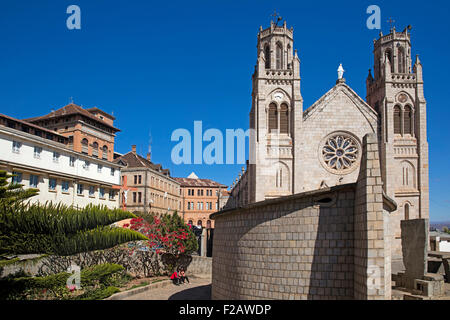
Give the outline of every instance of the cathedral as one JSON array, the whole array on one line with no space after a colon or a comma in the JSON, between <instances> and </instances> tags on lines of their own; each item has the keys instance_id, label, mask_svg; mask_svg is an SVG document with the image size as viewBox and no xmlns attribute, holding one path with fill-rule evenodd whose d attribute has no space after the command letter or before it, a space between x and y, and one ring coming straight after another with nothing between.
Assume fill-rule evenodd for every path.
<instances>
[{"instance_id":1,"label":"cathedral","mask_svg":"<svg viewBox=\"0 0 450 320\"><path fill-rule=\"evenodd\" d=\"M429 217L428 149L426 123L426 103L423 91L422 66L418 56L412 61L410 27L398 33L393 26L388 35L381 34L373 42L374 66L369 72L366 82L366 99L362 98L346 84L343 66L339 66L336 84L308 108L304 108L301 90L300 61L293 42L293 28L288 28L285 21L282 27L273 22L268 29L260 28L257 38L257 60L252 80L252 104L250 114L250 158L247 166L233 185L229 205L236 207L273 198L356 182L359 172L362 138L369 133L376 133L378 137L380 167L383 185L383 193L397 203L397 210L391 213L390 226L393 235L392 260L401 260L400 220L404 220Z\"/></svg>"}]
</instances>

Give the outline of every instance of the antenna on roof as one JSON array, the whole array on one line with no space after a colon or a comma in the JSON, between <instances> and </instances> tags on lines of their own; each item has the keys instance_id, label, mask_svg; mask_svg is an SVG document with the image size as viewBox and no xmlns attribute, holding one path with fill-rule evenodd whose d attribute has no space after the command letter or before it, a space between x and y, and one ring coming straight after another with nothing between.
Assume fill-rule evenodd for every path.
<instances>
[{"instance_id":1,"label":"antenna on roof","mask_svg":"<svg viewBox=\"0 0 450 320\"><path fill-rule=\"evenodd\" d=\"M151 131L149 128L149 142L148 147L147 160L150 161L151 161L151 153L152 153L151 149L152 141Z\"/></svg>"}]
</instances>

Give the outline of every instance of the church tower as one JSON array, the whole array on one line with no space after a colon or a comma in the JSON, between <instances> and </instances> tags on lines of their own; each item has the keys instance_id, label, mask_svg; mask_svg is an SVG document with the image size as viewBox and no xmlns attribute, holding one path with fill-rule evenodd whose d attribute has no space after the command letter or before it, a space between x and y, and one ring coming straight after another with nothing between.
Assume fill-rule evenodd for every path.
<instances>
[{"instance_id":1,"label":"church tower","mask_svg":"<svg viewBox=\"0 0 450 320\"><path fill-rule=\"evenodd\" d=\"M250 161L248 169L249 177L249 190L247 202L254 202L295 193L298 188L295 183L294 169L296 150L296 138L299 137L303 114L302 98L300 92L300 62L296 52L293 48L293 28L287 29L286 22L281 26L277 25L281 18L280 16L276 22L271 21L270 27L266 29L260 28L257 38L257 61L252 79L252 107L250 113Z\"/></svg>"},{"instance_id":2,"label":"church tower","mask_svg":"<svg viewBox=\"0 0 450 320\"><path fill-rule=\"evenodd\" d=\"M379 115L378 131L384 191L397 202L398 208L391 218L392 232L394 236L393 259L401 256L400 221L419 218L429 218L428 146L427 139L426 114L426 103L423 90L422 65L417 55L413 66L412 63L410 26L402 32L397 32L393 27L388 35L380 34L379 39L374 40L374 76L370 70L366 81L367 95L367 103L375 109Z\"/></svg>"}]
</instances>

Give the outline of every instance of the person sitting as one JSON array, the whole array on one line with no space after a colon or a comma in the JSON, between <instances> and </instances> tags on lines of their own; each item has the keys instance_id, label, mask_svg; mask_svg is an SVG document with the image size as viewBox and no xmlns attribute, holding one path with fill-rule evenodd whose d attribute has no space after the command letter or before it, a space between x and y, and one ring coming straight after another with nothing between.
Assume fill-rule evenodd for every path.
<instances>
[{"instance_id":1,"label":"person sitting","mask_svg":"<svg viewBox=\"0 0 450 320\"><path fill-rule=\"evenodd\" d=\"M173 282L174 285L179 285L180 283L180 279L177 273L177 271L174 271L172 275L171 274L170 278Z\"/></svg>"},{"instance_id":2,"label":"person sitting","mask_svg":"<svg viewBox=\"0 0 450 320\"><path fill-rule=\"evenodd\" d=\"M183 267L181 267L179 273L180 279L180 283L185 283L186 280L188 284L189 283L190 283L188 278L185 273L185 271Z\"/></svg>"}]
</instances>

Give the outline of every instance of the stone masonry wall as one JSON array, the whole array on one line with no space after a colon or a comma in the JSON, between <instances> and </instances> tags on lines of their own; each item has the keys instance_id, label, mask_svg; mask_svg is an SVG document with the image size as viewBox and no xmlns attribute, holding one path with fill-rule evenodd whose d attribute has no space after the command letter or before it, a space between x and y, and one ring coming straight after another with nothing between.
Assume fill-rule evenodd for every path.
<instances>
[{"instance_id":1,"label":"stone masonry wall","mask_svg":"<svg viewBox=\"0 0 450 320\"><path fill-rule=\"evenodd\" d=\"M354 184L284 198L265 201L261 204L252 208L237 210L216 217L216 223L213 253L213 270L212 299L353 299L353 224ZM319 201L332 200L328 204Z\"/></svg>"},{"instance_id":2,"label":"stone masonry wall","mask_svg":"<svg viewBox=\"0 0 450 320\"><path fill-rule=\"evenodd\" d=\"M354 261L355 265L354 286L356 299L390 299L391 295L391 291L390 244L391 240L388 236L387 224L388 214L383 211L383 182L381 176L377 137L375 134L367 134L363 140L363 150L359 174L356 191L354 229Z\"/></svg>"},{"instance_id":3,"label":"stone masonry wall","mask_svg":"<svg viewBox=\"0 0 450 320\"><path fill-rule=\"evenodd\" d=\"M211 216L216 223L213 251L212 280L212 299L390 299L390 256L388 230L388 214L384 204L387 200L383 195L377 148L376 134L369 134L363 140L363 154L358 182L250 204L242 208L222 211ZM395 203L391 203L389 211L394 210Z\"/></svg>"}]
</instances>

